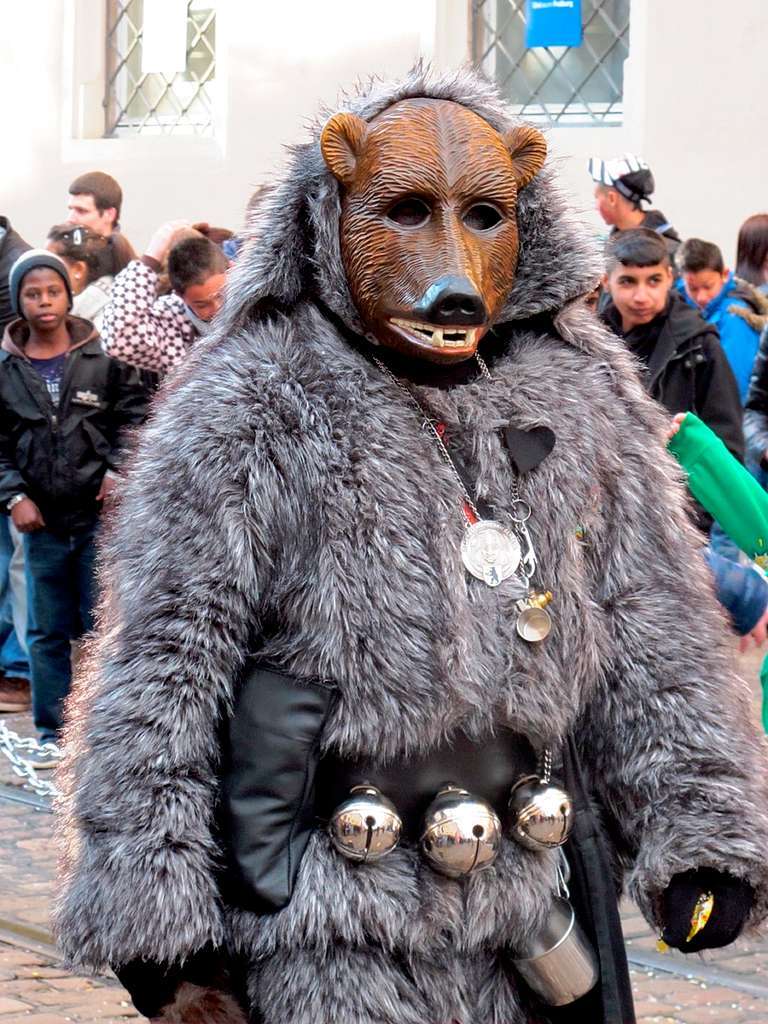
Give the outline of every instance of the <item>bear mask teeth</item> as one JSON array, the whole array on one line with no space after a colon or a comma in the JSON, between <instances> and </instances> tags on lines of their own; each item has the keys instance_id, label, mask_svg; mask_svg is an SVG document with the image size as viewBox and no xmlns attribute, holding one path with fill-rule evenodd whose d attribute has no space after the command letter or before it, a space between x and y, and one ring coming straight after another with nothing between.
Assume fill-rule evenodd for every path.
<instances>
[{"instance_id":1,"label":"bear mask teeth","mask_svg":"<svg viewBox=\"0 0 768 1024\"><path fill-rule=\"evenodd\" d=\"M420 342L426 342L437 348L465 348L473 344L478 328L442 327L420 322L393 318L391 323Z\"/></svg>"}]
</instances>

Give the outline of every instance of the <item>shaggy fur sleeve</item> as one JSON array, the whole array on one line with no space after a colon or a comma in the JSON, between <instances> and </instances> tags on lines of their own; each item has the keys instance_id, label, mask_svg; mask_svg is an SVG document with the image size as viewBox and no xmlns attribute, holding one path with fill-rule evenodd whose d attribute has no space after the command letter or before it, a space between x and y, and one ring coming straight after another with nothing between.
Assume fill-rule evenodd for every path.
<instances>
[{"instance_id":1,"label":"shaggy fur sleeve","mask_svg":"<svg viewBox=\"0 0 768 1024\"><path fill-rule=\"evenodd\" d=\"M597 601L603 612L608 644L603 674L596 693L585 712L580 745L613 832L632 868L628 884L650 923L659 925L659 897L674 874L707 866L749 881L757 891L752 924L768 914L768 819L766 746L751 719L748 688L735 674L735 639L726 629L701 552L703 538L694 532L684 511L685 497L676 465L664 450L664 419L640 391L635 373L623 353L611 353L606 368L613 389L612 436L606 437L603 464L603 526L591 540L590 557Z\"/></svg>"},{"instance_id":2,"label":"shaggy fur sleeve","mask_svg":"<svg viewBox=\"0 0 768 1024\"><path fill-rule=\"evenodd\" d=\"M179 962L194 951L221 940L223 926L214 875L218 854L214 828L219 723L230 705L233 682L258 624L261 597L271 572L270 528L277 503L291 504L268 439L286 434L269 422L270 383L254 375L254 337L226 341L216 350L196 355L187 374L166 394L145 433L103 556L101 628L69 705L60 831L63 879L54 920L58 941L71 962L99 968L140 958L161 963Z\"/></svg>"}]
</instances>

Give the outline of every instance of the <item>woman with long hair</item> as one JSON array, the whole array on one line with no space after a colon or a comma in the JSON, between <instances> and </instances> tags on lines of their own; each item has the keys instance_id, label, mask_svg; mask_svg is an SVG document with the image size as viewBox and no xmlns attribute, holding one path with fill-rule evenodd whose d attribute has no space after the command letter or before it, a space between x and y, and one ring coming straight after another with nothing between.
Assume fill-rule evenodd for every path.
<instances>
[{"instance_id":1,"label":"woman with long hair","mask_svg":"<svg viewBox=\"0 0 768 1024\"><path fill-rule=\"evenodd\" d=\"M761 213L749 217L740 227L737 244L737 255L736 276L764 291L768 291L768 213Z\"/></svg>"}]
</instances>

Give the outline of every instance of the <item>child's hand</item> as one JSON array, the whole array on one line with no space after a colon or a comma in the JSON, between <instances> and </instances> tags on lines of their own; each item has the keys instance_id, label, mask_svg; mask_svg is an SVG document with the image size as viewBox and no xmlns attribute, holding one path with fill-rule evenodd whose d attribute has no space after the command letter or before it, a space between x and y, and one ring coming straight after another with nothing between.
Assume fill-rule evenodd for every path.
<instances>
[{"instance_id":1,"label":"child's hand","mask_svg":"<svg viewBox=\"0 0 768 1024\"><path fill-rule=\"evenodd\" d=\"M105 502L109 500L117 486L117 481L115 477L109 473L104 476L100 489L96 497L96 502Z\"/></svg>"},{"instance_id":2,"label":"child's hand","mask_svg":"<svg viewBox=\"0 0 768 1024\"><path fill-rule=\"evenodd\" d=\"M768 607L752 630L747 634L741 637L739 644L740 650L743 654L750 645L750 639L753 640L756 646L760 647L765 643L768 636Z\"/></svg>"},{"instance_id":3,"label":"child's hand","mask_svg":"<svg viewBox=\"0 0 768 1024\"><path fill-rule=\"evenodd\" d=\"M667 443L677 434L687 413L678 413L672 420L669 426L667 434Z\"/></svg>"},{"instance_id":4,"label":"child's hand","mask_svg":"<svg viewBox=\"0 0 768 1024\"><path fill-rule=\"evenodd\" d=\"M11 511L11 518L15 527L22 533L34 532L45 527L45 523L41 513L37 505L29 497L15 503Z\"/></svg>"},{"instance_id":5,"label":"child's hand","mask_svg":"<svg viewBox=\"0 0 768 1024\"><path fill-rule=\"evenodd\" d=\"M182 229L191 227L190 221L180 219L167 222L157 229L146 248L145 254L153 258L162 264L172 246L176 234Z\"/></svg>"}]
</instances>

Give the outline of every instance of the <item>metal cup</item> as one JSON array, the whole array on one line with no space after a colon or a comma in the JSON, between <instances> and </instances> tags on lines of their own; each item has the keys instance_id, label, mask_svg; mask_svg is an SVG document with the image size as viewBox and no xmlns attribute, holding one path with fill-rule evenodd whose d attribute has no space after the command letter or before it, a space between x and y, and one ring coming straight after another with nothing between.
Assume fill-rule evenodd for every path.
<instances>
[{"instance_id":1,"label":"metal cup","mask_svg":"<svg viewBox=\"0 0 768 1024\"><path fill-rule=\"evenodd\" d=\"M529 940L525 948L517 950L512 964L530 988L549 1006L562 1006L571 1003L588 993L596 985L599 975L597 960L590 943L576 920L573 908L566 899L555 897L544 927Z\"/></svg>"}]
</instances>

